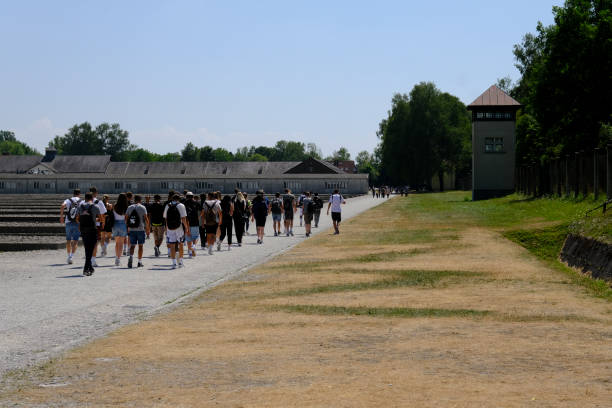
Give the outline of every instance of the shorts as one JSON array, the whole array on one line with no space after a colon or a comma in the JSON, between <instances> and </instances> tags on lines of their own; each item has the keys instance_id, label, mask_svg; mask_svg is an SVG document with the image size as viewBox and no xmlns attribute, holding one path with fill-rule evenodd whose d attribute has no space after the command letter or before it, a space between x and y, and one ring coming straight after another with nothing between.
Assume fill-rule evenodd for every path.
<instances>
[{"instance_id":1,"label":"shorts","mask_svg":"<svg viewBox=\"0 0 612 408\"><path fill-rule=\"evenodd\" d=\"M65 224L66 236L66 240L69 241L78 241L80 237L79 224L75 222L68 222Z\"/></svg>"},{"instance_id":2,"label":"shorts","mask_svg":"<svg viewBox=\"0 0 612 408\"><path fill-rule=\"evenodd\" d=\"M210 234L216 235L218 228L218 224L214 224L212 225L205 225L205 230L207 235Z\"/></svg>"},{"instance_id":3,"label":"shorts","mask_svg":"<svg viewBox=\"0 0 612 408\"><path fill-rule=\"evenodd\" d=\"M341 213L339 212L332 212L331 214L332 218L332 222L333 221L340 223L341 221Z\"/></svg>"},{"instance_id":4,"label":"shorts","mask_svg":"<svg viewBox=\"0 0 612 408\"><path fill-rule=\"evenodd\" d=\"M154 240L157 242L163 241L164 234L165 230L165 228L163 225L155 226L156 225L152 226L152 231L154 236Z\"/></svg>"},{"instance_id":5,"label":"shorts","mask_svg":"<svg viewBox=\"0 0 612 408\"><path fill-rule=\"evenodd\" d=\"M285 212L285 217L284 215L285 220L293 220L293 211L287 211L289 212Z\"/></svg>"},{"instance_id":6,"label":"shorts","mask_svg":"<svg viewBox=\"0 0 612 408\"><path fill-rule=\"evenodd\" d=\"M126 237L127 235L127 228L126 224L123 220L119 221L120 220L115 220L112 231L112 237Z\"/></svg>"},{"instance_id":7,"label":"shorts","mask_svg":"<svg viewBox=\"0 0 612 408\"><path fill-rule=\"evenodd\" d=\"M145 231L130 231L129 234L130 245L134 246L135 245L143 245L145 242Z\"/></svg>"},{"instance_id":8,"label":"shorts","mask_svg":"<svg viewBox=\"0 0 612 408\"><path fill-rule=\"evenodd\" d=\"M191 226L190 229L190 236L185 238L186 242L193 242L199 239L200 232L199 227L200 226Z\"/></svg>"},{"instance_id":9,"label":"shorts","mask_svg":"<svg viewBox=\"0 0 612 408\"><path fill-rule=\"evenodd\" d=\"M185 237L183 228L179 227L178 229L172 230L168 229L166 232L166 240L168 244L178 243L182 243L183 242Z\"/></svg>"},{"instance_id":10,"label":"shorts","mask_svg":"<svg viewBox=\"0 0 612 408\"><path fill-rule=\"evenodd\" d=\"M258 227L265 227L266 219L268 217L264 216L258 216L260 217L255 217L256 225Z\"/></svg>"},{"instance_id":11,"label":"shorts","mask_svg":"<svg viewBox=\"0 0 612 408\"><path fill-rule=\"evenodd\" d=\"M272 218L274 222L280 222L282 218L282 214L280 213L277 214L273 213L272 214Z\"/></svg>"},{"instance_id":12,"label":"shorts","mask_svg":"<svg viewBox=\"0 0 612 408\"><path fill-rule=\"evenodd\" d=\"M304 206L300 207L300 216L301 218L304 214L303 207Z\"/></svg>"},{"instance_id":13,"label":"shorts","mask_svg":"<svg viewBox=\"0 0 612 408\"><path fill-rule=\"evenodd\" d=\"M303 214L304 218L304 223L308 225L309 224L311 224L313 217L313 213L310 213L306 212Z\"/></svg>"}]
</instances>

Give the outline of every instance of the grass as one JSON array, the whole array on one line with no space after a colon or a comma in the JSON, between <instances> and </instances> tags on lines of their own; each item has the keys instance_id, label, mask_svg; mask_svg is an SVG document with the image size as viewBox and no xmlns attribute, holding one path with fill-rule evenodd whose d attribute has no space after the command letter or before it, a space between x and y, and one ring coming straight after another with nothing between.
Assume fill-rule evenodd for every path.
<instances>
[{"instance_id":1,"label":"grass","mask_svg":"<svg viewBox=\"0 0 612 408\"><path fill-rule=\"evenodd\" d=\"M317 305L276 305L270 308L275 311L280 311L319 315L343 315L366 316L393 317L415 318L424 317L451 317L480 318L489 314L489 311L466 309L447 309L425 308L393 308L359 307L327 306Z\"/></svg>"},{"instance_id":2,"label":"grass","mask_svg":"<svg viewBox=\"0 0 612 408\"><path fill-rule=\"evenodd\" d=\"M367 271L373 274L391 274L392 277L382 280L371 282L345 283L341 284L317 286L313 287L296 289L278 293L277 296L300 296L323 293L387 289L412 286L434 287L441 279L454 277L469 278L482 275L480 274L471 272L455 271L393 270L386 270L384 271Z\"/></svg>"},{"instance_id":3,"label":"grass","mask_svg":"<svg viewBox=\"0 0 612 408\"><path fill-rule=\"evenodd\" d=\"M600 210L595 211L588 216L583 217L570 224L569 231L574 234L588 237L612 245L612 210L608 210L605 214Z\"/></svg>"}]
</instances>

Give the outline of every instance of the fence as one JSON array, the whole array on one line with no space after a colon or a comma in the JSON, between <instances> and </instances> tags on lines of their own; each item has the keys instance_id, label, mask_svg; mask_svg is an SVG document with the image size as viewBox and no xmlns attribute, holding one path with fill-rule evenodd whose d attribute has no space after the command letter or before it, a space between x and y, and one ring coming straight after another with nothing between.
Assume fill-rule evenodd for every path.
<instances>
[{"instance_id":1,"label":"fence","mask_svg":"<svg viewBox=\"0 0 612 408\"><path fill-rule=\"evenodd\" d=\"M605 149L598 148L589 152L582 151L543 163L517 167L516 171L515 186L516 191L526 195L537 196L552 195L570 197L586 196L593 193L595 199L612 199L612 145L608 145Z\"/></svg>"}]
</instances>

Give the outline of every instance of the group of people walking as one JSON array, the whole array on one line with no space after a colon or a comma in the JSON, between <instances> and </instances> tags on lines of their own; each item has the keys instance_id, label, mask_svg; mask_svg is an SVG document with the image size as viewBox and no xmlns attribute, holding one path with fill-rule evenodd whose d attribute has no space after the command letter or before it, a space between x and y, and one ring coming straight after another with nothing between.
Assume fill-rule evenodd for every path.
<instances>
[{"instance_id":1,"label":"group of people walking","mask_svg":"<svg viewBox=\"0 0 612 408\"><path fill-rule=\"evenodd\" d=\"M115 265L120 267L122 255L128 257L127 266L132 269L136 255L136 267L143 267L144 246L146 239L153 235L155 258L161 255L163 242L165 237L168 257L172 260L172 269L183 267L185 248L190 259L196 257L196 249L199 241L201 248L206 249L209 255L213 255L215 249L221 252L223 243L227 242L227 251L231 250L235 233L236 245L241 248L244 236L248 234L249 226L255 222L257 244L263 244L267 217L272 214L274 236L293 236L294 218L299 217L299 223L305 227L305 236L309 237L312 232L312 222L317 229L324 204L318 193L304 192L296 198L288 188L284 194L277 193L269 200L260 189L250 201L248 194L235 189L234 195L223 195L219 192L202 193L198 195L186 190L182 194L170 190L166 201L162 202L162 197L157 194L150 198L129 192L120 194L112 204L106 194L99 200L97 188L91 187L82 200L80 190L74 190L73 195L62 203L60 210L60 222L65 224L66 236L67 264L73 264L79 238L82 238L85 254L84 276L91 276L97 266L96 256L99 248L102 257L107 256L109 243L114 240ZM347 202L336 189L329 199L327 213L331 213L335 234L340 234L341 206ZM281 232L281 222L285 224Z\"/></svg>"}]
</instances>

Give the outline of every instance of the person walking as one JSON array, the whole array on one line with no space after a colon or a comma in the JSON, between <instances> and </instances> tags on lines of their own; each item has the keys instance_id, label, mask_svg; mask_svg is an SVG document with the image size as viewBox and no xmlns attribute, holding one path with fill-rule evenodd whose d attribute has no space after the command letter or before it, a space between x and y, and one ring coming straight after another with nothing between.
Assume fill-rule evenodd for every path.
<instances>
[{"instance_id":1,"label":"person walking","mask_svg":"<svg viewBox=\"0 0 612 408\"><path fill-rule=\"evenodd\" d=\"M191 258L196 256L196 252L195 250L199 236L200 236L199 230L201 207L199 202L195 201L193 192L187 192L186 197L184 204L186 209L187 215L187 220L189 224L190 232L190 236L186 239L188 247L189 257Z\"/></svg>"},{"instance_id":2,"label":"person walking","mask_svg":"<svg viewBox=\"0 0 612 408\"><path fill-rule=\"evenodd\" d=\"M314 205L314 216L315 228L318 228L321 212L322 209L324 205L322 200L317 192L315 192L314 195L313 199Z\"/></svg>"},{"instance_id":3,"label":"person walking","mask_svg":"<svg viewBox=\"0 0 612 408\"><path fill-rule=\"evenodd\" d=\"M130 244L128 264L128 268L132 268L133 262L133 257L136 245L138 245L138 262L137 267L143 267L142 261L143 253L143 246L145 242L145 232L148 236L150 232L149 227L149 219L146 207L142 203L142 197L139 195L134 195L134 204L129 206L126 212L127 227Z\"/></svg>"},{"instance_id":4,"label":"person walking","mask_svg":"<svg viewBox=\"0 0 612 408\"><path fill-rule=\"evenodd\" d=\"M277 192L271 202L270 209L272 216L273 222L274 236L277 237L281 232L281 226L280 228L282 218L283 208L283 201L280 197L280 193Z\"/></svg>"},{"instance_id":5,"label":"person walking","mask_svg":"<svg viewBox=\"0 0 612 408\"><path fill-rule=\"evenodd\" d=\"M202 209L201 218L203 221L205 226L208 251L209 255L213 255L213 249L219 224L219 221L222 221L221 207L215 198L215 193L208 193L207 199L202 204Z\"/></svg>"},{"instance_id":6,"label":"person walking","mask_svg":"<svg viewBox=\"0 0 612 408\"><path fill-rule=\"evenodd\" d=\"M165 207L163 216L166 221L166 239L167 245L170 250L170 256L172 260L172 269L176 269L177 265L177 248L178 250L178 267L181 268L184 266L183 261L184 247L182 245L185 239L185 235L189 236L190 232L189 226L187 220L187 215L185 205L180 202L180 195L176 192L170 201Z\"/></svg>"},{"instance_id":7,"label":"person walking","mask_svg":"<svg viewBox=\"0 0 612 408\"><path fill-rule=\"evenodd\" d=\"M112 205L109 201L109 196L105 194L103 197L102 202L105 208L105 213L102 219L103 223L103 227L101 233L101 240L100 244L101 248L101 256L107 256L107 248L112 236L112 229L113 225L112 218Z\"/></svg>"},{"instance_id":8,"label":"person walking","mask_svg":"<svg viewBox=\"0 0 612 408\"><path fill-rule=\"evenodd\" d=\"M98 206L100 217L97 218L96 223L97 240L95 245L93 251L91 262L93 267L98 267L96 260L97 251L99 242L103 257L105 254L105 248L102 241L102 233L104 225L105 215L107 211L105 203L97 198L98 192L96 186L90 187L90 191L92 195L94 205Z\"/></svg>"},{"instance_id":9,"label":"person walking","mask_svg":"<svg viewBox=\"0 0 612 408\"><path fill-rule=\"evenodd\" d=\"M225 195L222 200L220 204L221 209L222 213L222 221L220 225L220 234L218 246L218 251L220 250L222 242L227 235L228 249L229 252L231 250L233 227L233 221L234 205L232 201L232 197L228 195Z\"/></svg>"},{"instance_id":10,"label":"person walking","mask_svg":"<svg viewBox=\"0 0 612 408\"><path fill-rule=\"evenodd\" d=\"M299 213L300 227L304 226L303 225L303 201L305 197L305 192L302 192L298 199L297 206L299 209Z\"/></svg>"},{"instance_id":11,"label":"person walking","mask_svg":"<svg viewBox=\"0 0 612 408\"><path fill-rule=\"evenodd\" d=\"M124 193L120 193L115 204L114 203L112 212L113 218L112 236L115 241L115 266L120 266L120 259L122 255L124 247L127 241L127 228L125 218L125 214L129 205L126 194Z\"/></svg>"},{"instance_id":12,"label":"person walking","mask_svg":"<svg viewBox=\"0 0 612 408\"><path fill-rule=\"evenodd\" d=\"M76 220L81 193L79 189L74 189L72 197L65 200L60 207L60 223L65 225L66 240L67 262L68 264L72 264L74 255L78 246L78 241L80 237L79 226Z\"/></svg>"},{"instance_id":13,"label":"person walking","mask_svg":"<svg viewBox=\"0 0 612 408\"><path fill-rule=\"evenodd\" d=\"M201 247L203 249L205 249L207 245L206 244L206 231L205 227L204 222L201 218L202 207L204 202L206 201L207 195L204 193L200 193L199 198L200 198L199 203L200 208L199 223L199 228Z\"/></svg>"},{"instance_id":14,"label":"person walking","mask_svg":"<svg viewBox=\"0 0 612 408\"><path fill-rule=\"evenodd\" d=\"M148 215L147 219L149 223L149 231L152 231L153 235L154 243L154 253L155 257L160 257L160 247L163 242L164 235L165 229L165 224L163 214L165 207L161 202L161 196L157 193L153 198L154 202L150 204L148 211Z\"/></svg>"},{"instance_id":15,"label":"person walking","mask_svg":"<svg viewBox=\"0 0 612 408\"><path fill-rule=\"evenodd\" d=\"M328 216L331 208L332 214L332 218L333 224L335 231L335 235L339 234L339 227L341 220L341 205L346 203L346 202L340 193L338 189L335 189L333 194L330 197L327 210L327 214Z\"/></svg>"},{"instance_id":16,"label":"person walking","mask_svg":"<svg viewBox=\"0 0 612 408\"><path fill-rule=\"evenodd\" d=\"M302 202L303 214L305 230L305 236L308 238L311 234L311 224L313 219L314 213L314 208L315 204L311 197L311 192L305 192L305 196Z\"/></svg>"},{"instance_id":17,"label":"person walking","mask_svg":"<svg viewBox=\"0 0 612 408\"><path fill-rule=\"evenodd\" d=\"M98 205L93 202L93 194L89 192L85 194L85 200L80 202L77 208L77 213L76 217L83 243L85 254L85 262L83 270L83 276L91 276L94 272L94 268L92 264L92 260L93 252L98 240L98 233L96 225L100 220L100 210Z\"/></svg>"},{"instance_id":18,"label":"person walking","mask_svg":"<svg viewBox=\"0 0 612 408\"><path fill-rule=\"evenodd\" d=\"M238 191L235 198L234 203L233 201L234 208L233 212L234 226L236 236L236 240L239 247L243 246L242 245L242 240L244 233L244 225L245 227L244 217L246 210L246 201L242 193Z\"/></svg>"},{"instance_id":19,"label":"person walking","mask_svg":"<svg viewBox=\"0 0 612 408\"><path fill-rule=\"evenodd\" d=\"M245 235L249 236L249 222L251 214L252 206L252 201L248 199L248 195L246 192L244 194L243 193L246 204L246 209L244 219L244 224L245 226L244 231Z\"/></svg>"},{"instance_id":20,"label":"person walking","mask_svg":"<svg viewBox=\"0 0 612 408\"><path fill-rule=\"evenodd\" d=\"M285 233L287 237L293 234L293 217L296 210L296 203L295 196L292 194L290 189L285 189L285 193L283 196L284 221L285 227Z\"/></svg>"},{"instance_id":21,"label":"person walking","mask_svg":"<svg viewBox=\"0 0 612 408\"><path fill-rule=\"evenodd\" d=\"M254 221L256 225L257 233L257 244L263 244L264 230L267 216L269 213L269 207L267 202L265 199L263 190L257 191L255 199L253 200L252 211L252 221Z\"/></svg>"}]
</instances>

